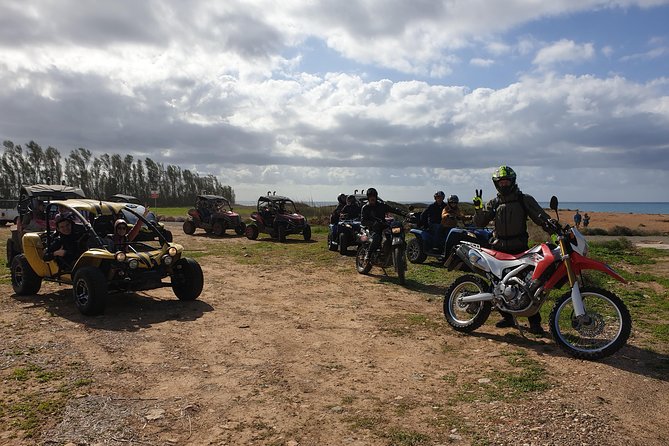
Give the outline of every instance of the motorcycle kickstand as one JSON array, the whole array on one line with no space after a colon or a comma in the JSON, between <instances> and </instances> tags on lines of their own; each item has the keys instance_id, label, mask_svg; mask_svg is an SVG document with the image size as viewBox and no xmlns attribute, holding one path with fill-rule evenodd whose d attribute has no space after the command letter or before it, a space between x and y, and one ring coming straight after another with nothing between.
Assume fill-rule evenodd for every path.
<instances>
[{"instance_id":1,"label":"motorcycle kickstand","mask_svg":"<svg viewBox=\"0 0 669 446\"><path fill-rule=\"evenodd\" d=\"M515 326L519 331L522 338L529 340L530 339L526 337L524 328L523 327L518 321L517 317L514 314L513 317L513 321Z\"/></svg>"}]
</instances>

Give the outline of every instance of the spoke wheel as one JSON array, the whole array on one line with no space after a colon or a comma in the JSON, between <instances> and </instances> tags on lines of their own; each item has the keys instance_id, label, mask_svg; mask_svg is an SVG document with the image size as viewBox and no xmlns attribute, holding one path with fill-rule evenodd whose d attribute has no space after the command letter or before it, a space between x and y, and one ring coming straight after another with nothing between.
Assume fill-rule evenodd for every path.
<instances>
[{"instance_id":1,"label":"spoke wheel","mask_svg":"<svg viewBox=\"0 0 669 446\"><path fill-rule=\"evenodd\" d=\"M620 349L626 343L631 331L631 318L628 310L622 300L610 291L592 287L582 287L581 294L586 313L582 318L575 317L570 291L557 300L549 317L550 331L556 343L569 354L580 359L598 359L611 355Z\"/></svg>"},{"instance_id":2,"label":"spoke wheel","mask_svg":"<svg viewBox=\"0 0 669 446\"><path fill-rule=\"evenodd\" d=\"M447 291L444 300L443 309L446 320L456 331L465 332L470 332L475 330L485 323L491 312L491 306L490 302L485 302L465 303L461 301L462 297L478 294L486 291L489 287L487 283L481 278L469 274L460 277L453 282Z\"/></svg>"}]
</instances>

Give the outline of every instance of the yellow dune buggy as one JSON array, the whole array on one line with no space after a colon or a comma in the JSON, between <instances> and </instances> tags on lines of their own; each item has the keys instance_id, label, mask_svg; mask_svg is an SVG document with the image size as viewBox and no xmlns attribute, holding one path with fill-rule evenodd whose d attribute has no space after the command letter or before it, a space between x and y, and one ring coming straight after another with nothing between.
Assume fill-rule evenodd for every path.
<instances>
[{"instance_id":1,"label":"yellow dune buggy","mask_svg":"<svg viewBox=\"0 0 669 446\"><path fill-rule=\"evenodd\" d=\"M200 265L194 260L183 256L183 247L166 239L153 222L147 220L133 209L121 203L108 202L86 199L52 201L46 206L47 223L45 232L28 232L22 236L23 253L15 256L10 264L12 285L16 295L29 295L38 293L43 281L72 285L75 303L80 312L86 315L94 315L104 312L107 294L115 292L140 291L171 286L178 300L197 300L203 288L204 280ZM55 236L54 223L59 214L68 216L73 223L73 233L78 234L77 243L79 251L71 270L54 260L44 260L45 251ZM111 238L115 220L128 212L133 215L154 232L156 240L126 242L114 249Z\"/></svg>"}]
</instances>

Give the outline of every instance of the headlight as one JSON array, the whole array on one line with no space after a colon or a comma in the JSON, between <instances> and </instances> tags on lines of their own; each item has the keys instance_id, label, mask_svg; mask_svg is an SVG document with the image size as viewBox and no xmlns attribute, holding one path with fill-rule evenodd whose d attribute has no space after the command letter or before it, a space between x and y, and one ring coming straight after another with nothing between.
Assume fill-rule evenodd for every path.
<instances>
[{"instance_id":1,"label":"headlight","mask_svg":"<svg viewBox=\"0 0 669 446\"><path fill-rule=\"evenodd\" d=\"M399 234L401 231L401 227L393 227L392 229L392 233L395 234Z\"/></svg>"},{"instance_id":2,"label":"headlight","mask_svg":"<svg viewBox=\"0 0 669 446\"><path fill-rule=\"evenodd\" d=\"M120 251L115 254L115 260L120 263L121 263L125 262L126 258L127 257L125 253Z\"/></svg>"},{"instance_id":3,"label":"headlight","mask_svg":"<svg viewBox=\"0 0 669 446\"><path fill-rule=\"evenodd\" d=\"M164 255L162 258L163 264L170 266L173 261L173 259L172 257L168 255Z\"/></svg>"},{"instance_id":4,"label":"headlight","mask_svg":"<svg viewBox=\"0 0 669 446\"><path fill-rule=\"evenodd\" d=\"M138 268L139 264L138 260L136 259L131 259L128 263L129 268L134 269Z\"/></svg>"},{"instance_id":5,"label":"headlight","mask_svg":"<svg viewBox=\"0 0 669 446\"><path fill-rule=\"evenodd\" d=\"M177 252L177 248L175 247L170 247L167 252L167 254L171 257L172 257L176 256Z\"/></svg>"}]
</instances>

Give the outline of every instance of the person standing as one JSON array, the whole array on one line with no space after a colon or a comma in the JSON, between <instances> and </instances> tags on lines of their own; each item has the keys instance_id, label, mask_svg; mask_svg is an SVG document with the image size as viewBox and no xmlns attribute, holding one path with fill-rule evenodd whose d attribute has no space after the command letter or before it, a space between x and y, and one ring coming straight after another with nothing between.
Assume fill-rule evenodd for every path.
<instances>
[{"instance_id":1,"label":"person standing","mask_svg":"<svg viewBox=\"0 0 669 446\"><path fill-rule=\"evenodd\" d=\"M584 228L587 228L589 224L590 220L590 217L588 213L585 213L583 217L583 224Z\"/></svg>"},{"instance_id":2,"label":"person standing","mask_svg":"<svg viewBox=\"0 0 669 446\"><path fill-rule=\"evenodd\" d=\"M479 227L485 227L489 222L494 221L494 229L491 241L491 249L510 254L518 254L527 250L529 237L527 229L527 221L528 217L547 232L551 232L547 223L551 221L548 215L532 196L522 193L516 184L516 173L511 167L504 165L493 171L492 180L498 194L483 207L482 192L477 191L473 201L475 209L474 224ZM534 334L544 334L540 313L528 317L530 326L529 331ZM500 311L503 318L495 325L499 328L514 327L513 315Z\"/></svg>"},{"instance_id":3,"label":"person standing","mask_svg":"<svg viewBox=\"0 0 669 446\"><path fill-rule=\"evenodd\" d=\"M573 217L574 223L576 227L576 228L580 228L581 220L582 222L582 217L577 208L576 212Z\"/></svg>"}]
</instances>

